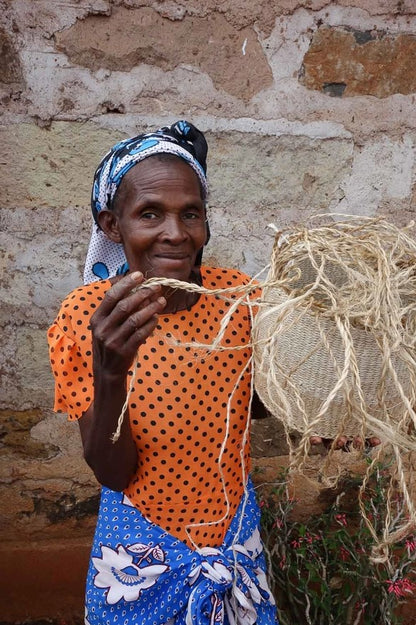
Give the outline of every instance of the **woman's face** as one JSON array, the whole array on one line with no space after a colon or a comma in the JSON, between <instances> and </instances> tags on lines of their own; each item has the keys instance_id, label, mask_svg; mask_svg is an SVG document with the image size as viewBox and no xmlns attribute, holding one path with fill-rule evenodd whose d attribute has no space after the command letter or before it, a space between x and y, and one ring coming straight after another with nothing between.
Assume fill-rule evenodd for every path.
<instances>
[{"instance_id":1,"label":"woman's face","mask_svg":"<svg viewBox=\"0 0 416 625\"><path fill-rule=\"evenodd\" d=\"M146 278L155 277L167 277L185 281L189 279L198 253L205 244L207 236L205 209L198 177L189 165L179 158L160 160L156 157L148 157L136 165L125 175L117 192L111 227L112 238L123 244L130 271L140 270Z\"/></svg>"}]
</instances>

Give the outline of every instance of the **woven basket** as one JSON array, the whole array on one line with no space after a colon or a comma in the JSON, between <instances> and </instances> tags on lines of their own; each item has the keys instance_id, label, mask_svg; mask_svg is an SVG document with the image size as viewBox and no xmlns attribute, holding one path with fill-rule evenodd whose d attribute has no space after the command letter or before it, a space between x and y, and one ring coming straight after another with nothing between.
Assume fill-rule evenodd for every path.
<instances>
[{"instance_id":1,"label":"woven basket","mask_svg":"<svg viewBox=\"0 0 416 625\"><path fill-rule=\"evenodd\" d=\"M262 294L262 304L255 318L253 329L254 357L254 382L257 393L268 410L290 429L332 439L340 435L367 437L371 435L383 436L383 422L393 427L406 415L406 398L414 396L415 382L414 362L409 363L408 352L403 345L395 346L395 353L390 355L390 374L383 371L386 363L385 353L378 342L383 339L370 329L347 323L347 340L343 332L345 328L326 316L324 296L320 302L319 289L315 293L314 306L308 298L300 304L296 301L297 294L316 278L316 272L304 257L302 262L293 264L290 270L300 269L300 278L291 292L268 285L277 277L272 266ZM345 280L346 274L333 266L331 280L336 289ZM346 348L352 359L352 366L345 371Z\"/></svg>"}]
</instances>

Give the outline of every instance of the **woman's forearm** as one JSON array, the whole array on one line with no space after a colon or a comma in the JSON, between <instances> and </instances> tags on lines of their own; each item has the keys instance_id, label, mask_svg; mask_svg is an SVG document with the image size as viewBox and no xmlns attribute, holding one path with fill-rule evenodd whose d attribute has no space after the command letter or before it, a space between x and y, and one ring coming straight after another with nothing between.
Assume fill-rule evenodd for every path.
<instances>
[{"instance_id":1,"label":"woman's forearm","mask_svg":"<svg viewBox=\"0 0 416 625\"><path fill-rule=\"evenodd\" d=\"M91 318L91 326L93 351L94 403L80 419L80 426L84 449L84 457L100 483L114 490L122 491L126 488L137 466L137 449L131 433L128 414L124 415L120 435L117 441L113 442L112 438L117 429L118 422L126 397L126 381L128 372L132 365L140 347L153 332L158 322L158 315L166 306L166 299L160 296L161 286L141 287L144 277L140 272L134 272L114 283Z\"/></svg>"},{"instance_id":2,"label":"woman's forearm","mask_svg":"<svg viewBox=\"0 0 416 625\"><path fill-rule=\"evenodd\" d=\"M112 437L117 428L118 420L126 398L125 380L112 377L108 379L100 376L95 383L95 401L89 409L81 418L79 422L84 450L84 458L93 471L98 481L103 485L117 491L125 490L137 466L137 449L131 433L130 425L127 411L124 417L118 441L113 442Z\"/></svg>"}]
</instances>

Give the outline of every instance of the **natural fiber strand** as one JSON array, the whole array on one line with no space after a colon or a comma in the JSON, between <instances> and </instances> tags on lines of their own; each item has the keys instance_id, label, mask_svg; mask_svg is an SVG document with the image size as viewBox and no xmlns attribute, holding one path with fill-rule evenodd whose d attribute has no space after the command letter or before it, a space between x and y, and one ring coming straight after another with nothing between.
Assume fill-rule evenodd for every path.
<instances>
[{"instance_id":1,"label":"natural fiber strand","mask_svg":"<svg viewBox=\"0 0 416 625\"><path fill-rule=\"evenodd\" d=\"M133 364L132 371L129 387L127 391L125 400L118 418L116 430L111 437L112 442L115 443L119 440L121 432L122 425L126 414L128 409L130 397L134 387L134 383L136 378L137 371L139 364L139 355L137 351Z\"/></svg>"}]
</instances>

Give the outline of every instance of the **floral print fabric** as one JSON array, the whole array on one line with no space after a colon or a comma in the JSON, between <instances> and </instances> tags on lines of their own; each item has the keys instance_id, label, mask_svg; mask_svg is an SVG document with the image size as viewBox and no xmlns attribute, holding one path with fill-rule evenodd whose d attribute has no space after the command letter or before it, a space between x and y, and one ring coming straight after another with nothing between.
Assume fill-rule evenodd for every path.
<instances>
[{"instance_id":1,"label":"floral print fabric","mask_svg":"<svg viewBox=\"0 0 416 625\"><path fill-rule=\"evenodd\" d=\"M158 526L146 520L124 495L103 487L99 514L88 574L86 597L86 625L214 625L278 625L275 603L268 586L265 573L266 567L258 528L260 512L256 502L253 488L250 482L220 548L205 547L194 551Z\"/></svg>"}]
</instances>

